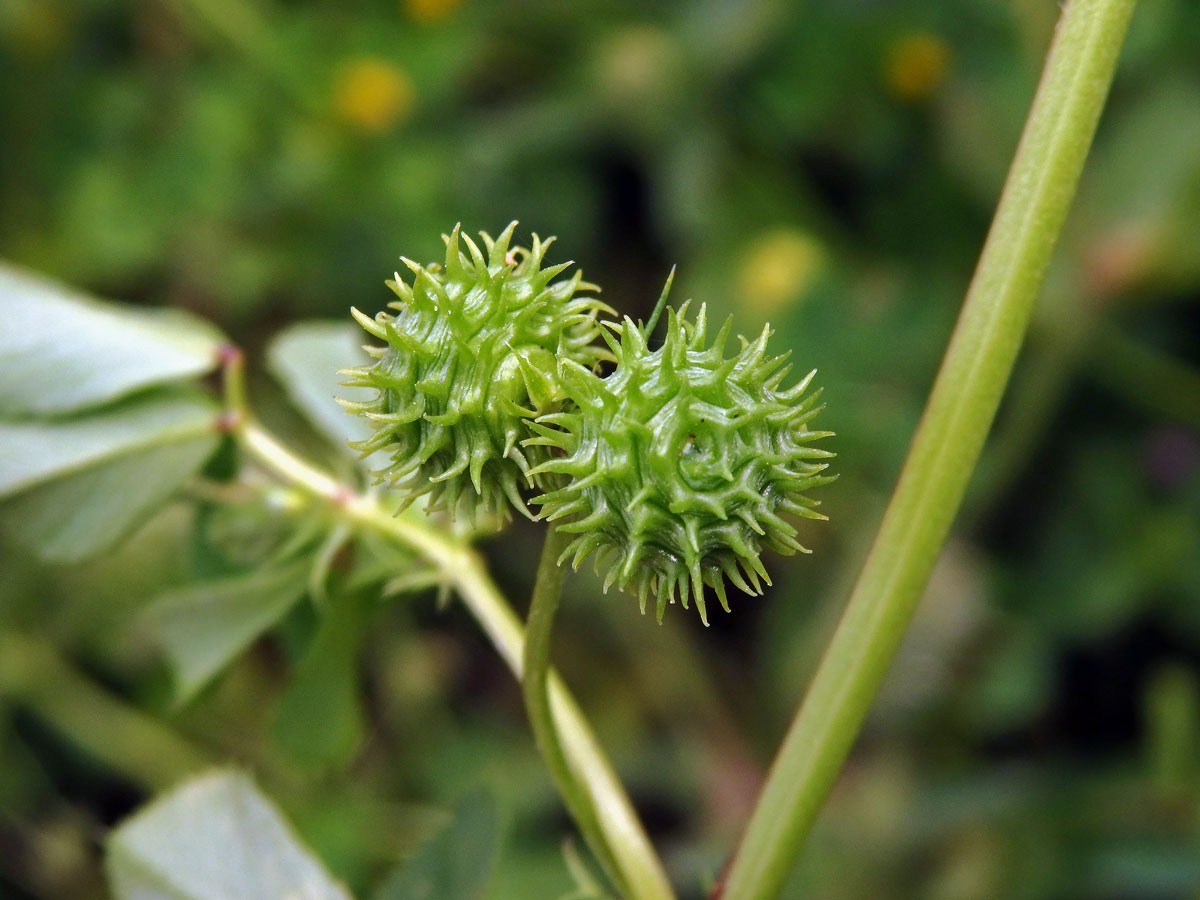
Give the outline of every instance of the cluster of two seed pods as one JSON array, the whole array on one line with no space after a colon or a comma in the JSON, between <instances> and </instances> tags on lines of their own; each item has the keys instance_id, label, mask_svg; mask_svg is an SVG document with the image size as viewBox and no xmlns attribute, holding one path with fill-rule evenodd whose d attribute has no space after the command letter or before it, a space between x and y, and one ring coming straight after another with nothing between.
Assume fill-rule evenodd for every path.
<instances>
[{"instance_id":1,"label":"cluster of two seed pods","mask_svg":"<svg viewBox=\"0 0 1200 900\"><path fill-rule=\"evenodd\" d=\"M515 222L495 238L482 234L483 249L457 228L447 237L445 263L423 266L406 261L414 279L388 283L400 300L373 318L354 311L362 326L385 346L370 348L374 364L347 371L354 385L376 389L373 400L345 404L375 425L375 433L356 447L365 455L384 450L392 464L377 474L414 498L428 494L430 506L473 516L480 512L507 517L513 508L573 536L565 554L576 567L591 556L605 572L605 588L614 583L655 601L659 619L668 602L693 600L706 622L705 587L728 609L725 580L747 593L759 593L767 575L760 558L764 547L786 554L804 550L785 515L823 519L804 492L830 480L824 460L832 454L811 444L830 433L811 429L819 393L807 390L813 374L786 388L787 357L767 355L768 329L727 356L731 322L727 321L710 342L704 306L690 319L686 307L668 311L665 339L653 349L639 324L601 320L611 312L579 274L560 278L567 265L545 266L546 242L534 236L528 248L511 246Z\"/></svg>"}]
</instances>

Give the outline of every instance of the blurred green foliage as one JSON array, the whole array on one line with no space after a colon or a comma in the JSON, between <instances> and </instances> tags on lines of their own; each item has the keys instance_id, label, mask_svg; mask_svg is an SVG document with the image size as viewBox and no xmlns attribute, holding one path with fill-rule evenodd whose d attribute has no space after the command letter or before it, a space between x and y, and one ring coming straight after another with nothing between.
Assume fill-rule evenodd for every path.
<instances>
[{"instance_id":1,"label":"blurred green foliage","mask_svg":"<svg viewBox=\"0 0 1200 900\"><path fill-rule=\"evenodd\" d=\"M671 264L680 266L674 295L705 300L750 335L768 318L800 368L818 367L841 478L824 500L831 522L802 534L814 557L769 561L777 587L703 629L690 616L638 617L635 602L581 575L570 584L556 655L641 806L685 898L701 898L718 874L873 532L948 335L1025 114L1056 13L1054 2L705 0L652 3L471 0L5 0L0 3L0 256L98 294L198 312L254 353L285 324L382 307L397 255L433 260L453 223L497 231L511 219L559 241L618 310L647 313ZM962 519L875 712L787 896L1140 900L1200 897L1200 314L1200 7L1189 0L1144 0L1044 299ZM0 897L103 897L98 835L158 790L212 762L250 766L329 869L362 896L447 827L447 811L480 785L494 793L508 825L486 896L494 900L554 897L572 888L559 843L569 829L528 736L517 688L460 608L435 609L432 590L386 603L362 589L327 617L315 589L284 589L280 625L188 704L175 703L162 651L146 634L147 608L186 613L188 583L238 578L247 561L286 551L270 508L252 526L197 503L173 505L114 553L63 569L35 561L13 528L0 546ZM513 598L527 593L540 534L521 522L483 547ZM251 390L263 417L336 466L339 452L304 425L260 367Z\"/></svg>"}]
</instances>

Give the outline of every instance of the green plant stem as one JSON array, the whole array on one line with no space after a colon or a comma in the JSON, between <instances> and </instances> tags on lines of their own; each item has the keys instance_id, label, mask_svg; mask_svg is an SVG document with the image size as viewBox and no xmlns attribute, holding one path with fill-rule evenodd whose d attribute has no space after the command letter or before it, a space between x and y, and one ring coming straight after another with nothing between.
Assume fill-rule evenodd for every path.
<instances>
[{"instance_id":1,"label":"green plant stem","mask_svg":"<svg viewBox=\"0 0 1200 900\"><path fill-rule=\"evenodd\" d=\"M518 680L522 679L525 637L520 621L488 575L481 559L468 545L382 507L374 497L356 491L300 458L249 417L246 409L231 409L232 431L246 452L279 478L327 504L332 514L342 523L373 532L414 550L449 576L460 597ZM555 673L549 673L547 689L555 727L563 753L577 782L585 785L597 819L604 823L605 842L620 873L619 878L639 900L671 900L674 896L659 861L629 799L574 699ZM226 368L227 398L237 394L242 376L240 359L231 359Z\"/></svg>"},{"instance_id":2,"label":"green plant stem","mask_svg":"<svg viewBox=\"0 0 1200 900\"><path fill-rule=\"evenodd\" d=\"M565 578L565 570L556 562L569 541L556 528L548 527L544 541L527 618L523 660L522 688L526 709L537 745L555 783L582 834L609 876L625 896L634 896L608 846L585 786L577 781L563 750L556 727L548 689L552 632Z\"/></svg>"},{"instance_id":3,"label":"green plant stem","mask_svg":"<svg viewBox=\"0 0 1200 900\"><path fill-rule=\"evenodd\" d=\"M1098 322L1087 315L1082 303L1076 303L1073 309L1059 313L1041 327L1035 322L1019 369L1013 375L1003 412L992 430L989 445L979 464L964 502L962 521L969 531L995 508L997 503L1007 496L1034 458L1038 447L1065 402L1082 366L1093 352Z\"/></svg>"},{"instance_id":4,"label":"green plant stem","mask_svg":"<svg viewBox=\"0 0 1200 900\"><path fill-rule=\"evenodd\" d=\"M621 841L610 843L587 782L578 778L565 754L560 741L548 686L552 632L565 578L565 567L558 565L558 559L572 538L550 527L547 531L537 572L527 620L524 650L522 687L527 711L538 747L565 802L585 839L623 896L634 898L659 896L641 887L654 885L653 873L639 873L642 856L634 854L623 860L616 859L625 847Z\"/></svg>"},{"instance_id":5,"label":"green plant stem","mask_svg":"<svg viewBox=\"0 0 1200 900\"><path fill-rule=\"evenodd\" d=\"M1037 93L990 232L957 325L896 488L838 628L780 750L730 869L722 900L768 900L779 895L814 818L832 786L912 616L957 511L1016 358L1036 296L1071 201L1105 99L1134 0L1071 0L1064 9Z\"/></svg>"},{"instance_id":6,"label":"green plant stem","mask_svg":"<svg viewBox=\"0 0 1200 900\"><path fill-rule=\"evenodd\" d=\"M153 791L166 790L187 776L211 767L214 763L203 751L152 717L103 690L64 658L54 646L35 634L0 629L0 697L11 698L30 707L38 717L101 762L135 783Z\"/></svg>"}]
</instances>

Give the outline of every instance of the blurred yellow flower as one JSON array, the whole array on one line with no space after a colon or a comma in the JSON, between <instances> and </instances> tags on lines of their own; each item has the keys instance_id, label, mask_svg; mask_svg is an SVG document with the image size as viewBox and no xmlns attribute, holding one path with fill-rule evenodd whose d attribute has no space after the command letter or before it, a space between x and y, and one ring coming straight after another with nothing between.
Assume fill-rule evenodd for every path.
<instances>
[{"instance_id":1,"label":"blurred yellow flower","mask_svg":"<svg viewBox=\"0 0 1200 900\"><path fill-rule=\"evenodd\" d=\"M463 0L401 0L401 7L410 18L423 24L430 24L438 22L450 17L458 8Z\"/></svg>"},{"instance_id":2,"label":"blurred yellow flower","mask_svg":"<svg viewBox=\"0 0 1200 900\"><path fill-rule=\"evenodd\" d=\"M779 229L762 233L750 243L744 252L738 269L737 284L738 294L746 307L769 315L786 306L799 300L811 288L824 267L827 256L826 248L818 238L804 231L796 229Z\"/></svg>"},{"instance_id":3,"label":"blurred yellow flower","mask_svg":"<svg viewBox=\"0 0 1200 900\"><path fill-rule=\"evenodd\" d=\"M335 76L333 90L333 106L338 117L362 131L381 135L390 130L409 114L415 102L415 90L409 77L401 68L379 58L360 58L343 63Z\"/></svg>"},{"instance_id":4,"label":"blurred yellow flower","mask_svg":"<svg viewBox=\"0 0 1200 900\"><path fill-rule=\"evenodd\" d=\"M889 93L903 102L918 102L931 96L945 79L949 67L951 54L947 42L939 35L927 32L916 32L901 37L892 42L886 54L883 70L884 81Z\"/></svg>"}]
</instances>

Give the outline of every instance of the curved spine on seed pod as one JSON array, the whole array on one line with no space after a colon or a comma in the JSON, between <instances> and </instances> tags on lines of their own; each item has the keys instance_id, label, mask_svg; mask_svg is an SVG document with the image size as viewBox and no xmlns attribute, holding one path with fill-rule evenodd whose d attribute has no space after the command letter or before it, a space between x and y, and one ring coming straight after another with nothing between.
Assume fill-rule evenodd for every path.
<instances>
[{"instance_id":1,"label":"curved spine on seed pod","mask_svg":"<svg viewBox=\"0 0 1200 900\"><path fill-rule=\"evenodd\" d=\"M512 507L530 516L520 492L551 451L544 446L525 446L531 419L560 410L563 397L556 364L561 360L588 372L610 355L598 338L598 315L612 312L593 295L598 288L582 280L582 273L556 280L571 263L544 266L544 256L553 239L542 241L534 234L530 247L510 247L516 221L495 238L481 232L483 250L458 227L445 236L445 264L420 265L402 257L413 278L409 285L398 274L388 285L400 300L373 318L352 309L362 327L385 346L368 348L374 363L345 371L349 385L376 389L376 397L364 402L341 401L345 407L367 419L376 428L373 436L351 445L365 456L382 451L392 462L375 475L407 491L406 502L428 494L430 509L494 514L506 520Z\"/></svg>"},{"instance_id":2,"label":"curved spine on seed pod","mask_svg":"<svg viewBox=\"0 0 1200 900\"><path fill-rule=\"evenodd\" d=\"M594 553L598 570L605 567L604 590L613 584L636 591L644 613L648 595L655 595L659 621L667 604L694 597L701 618L708 624L703 588L710 587L728 612L725 579L748 594L758 594L769 579L760 557L764 547L783 553L808 552L797 539L797 529L783 515L824 519L804 492L834 479L823 473L832 454L811 444L833 432L812 430L811 421L820 410L819 391L806 392L815 371L788 388L781 386L790 369L786 355L767 356L768 326L754 342L739 337L741 348L731 356L724 355L732 320L707 344L706 309L702 304L693 322L684 307L669 311L664 344L651 351L642 329L628 318L602 332L617 365L607 378L568 358L560 361L560 381L570 403L563 410L541 415L532 426L538 435L524 442L528 449L548 448L554 453L531 471L536 476L558 476L561 480L532 501L559 531L575 535L559 562L570 558L576 568Z\"/></svg>"}]
</instances>

